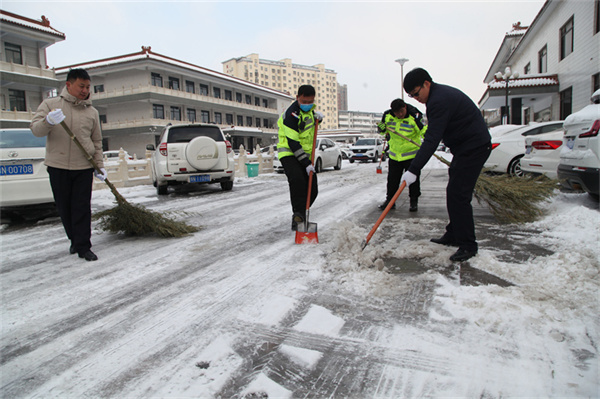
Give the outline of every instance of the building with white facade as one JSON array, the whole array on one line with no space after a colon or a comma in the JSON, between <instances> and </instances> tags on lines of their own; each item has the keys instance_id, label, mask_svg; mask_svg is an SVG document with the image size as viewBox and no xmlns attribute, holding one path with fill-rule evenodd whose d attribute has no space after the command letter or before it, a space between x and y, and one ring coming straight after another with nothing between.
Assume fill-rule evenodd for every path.
<instances>
[{"instance_id":1,"label":"building with white facade","mask_svg":"<svg viewBox=\"0 0 600 399\"><path fill-rule=\"evenodd\" d=\"M378 135L377 127L377 123L381 122L382 114L383 113L354 111L347 111L339 110L339 129L355 131L359 132L364 135Z\"/></svg>"},{"instance_id":2,"label":"building with white facade","mask_svg":"<svg viewBox=\"0 0 600 399\"><path fill-rule=\"evenodd\" d=\"M348 88L346 84L342 85L338 83L338 111L347 111L348 109Z\"/></svg>"},{"instance_id":3,"label":"building with white facade","mask_svg":"<svg viewBox=\"0 0 600 399\"><path fill-rule=\"evenodd\" d=\"M322 125L322 129L335 129L338 125L338 91L337 74L334 70L328 69L322 64L311 66L292 63L291 59L283 59L279 61L260 59L258 54L253 53L244 57L233 58L223 62L223 73L284 92L296 97L298 88L302 85L309 84L315 87L316 93L315 101L318 110L324 114L324 119Z\"/></svg>"},{"instance_id":4,"label":"building with white facade","mask_svg":"<svg viewBox=\"0 0 600 399\"><path fill-rule=\"evenodd\" d=\"M484 79L489 86L479 102L490 126L500 124L503 111L508 103L511 124L525 124L532 121L561 120L589 104L591 94L600 87L600 0L573 1L547 0L529 27L525 29L516 23L506 36ZM503 73L508 67L512 73L519 72L518 78L506 81L495 78L497 72Z\"/></svg>"},{"instance_id":5,"label":"building with white facade","mask_svg":"<svg viewBox=\"0 0 600 399\"><path fill-rule=\"evenodd\" d=\"M65 40L65 34L53 28L47 18L42 15L41 20L36 20L5 11L0 10L0 34L1 38L0 55L0 126L4 128L17 128L28 127L35 111L43 100L56 91L59 86L59 82L56 77L54 71L47 67L46 48L57 42Z\"/></svg>"},{"instance_id":6,"label":"building with white facade","mask_svg":"<svg viewBox=\"0 0 600 399\"><path fill-rule=\"evenodd\" d=\"M56 76L63 81L71 68L84 68L91 76L93 89L91 96L94 107L99 110L102 126L105 150L117 150L121 148L139 157L143 155L147 144L156 144L163 127L167 124L183 124L192 122L215 123L223 129L236 150L241 144L247 149L258 145L265 146L277 141L277 121L281 113L287 108L294 98L282 92L153 52L150 47L142 46L141 52L56 68Z\"/></svg>"}]
</instances>

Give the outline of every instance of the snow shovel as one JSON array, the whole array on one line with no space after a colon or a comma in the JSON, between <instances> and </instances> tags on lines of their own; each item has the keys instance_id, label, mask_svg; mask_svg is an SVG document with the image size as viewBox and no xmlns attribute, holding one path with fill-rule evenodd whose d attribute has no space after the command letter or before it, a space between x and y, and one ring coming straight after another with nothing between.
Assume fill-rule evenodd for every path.
<instances>
[{"instance_id":1,"label":"snow shovel","mask_svg":"<svg viewBox=\"0 0 600 399\"><path fill-rule=\"evenodd\" d=\"M383 148L385 149L382 152L382 153L379 164L376 170L377 175L378 174L382 174L382 168L381 166L385 152L386 143L385 142Z\"/></svg>"},{"instance_id":2,"label":"snow shovel","mask_svg":"<svg viewBox=\"0 0 600 399\"><path fill-rule=\"evenodd\" d=\"M374 234L388 213L403 190L406 186L406 181L403 181L399 188L382 213L369 233L366 238L361 245L361 250L364 250L367 245Z\"/></svg>"},{"instance_id":3,"label":"snow shovel","mask_svg":"<svg viewBox=\"0 0 600 399\"><path fill-rule=\"evenodd\" d=\"M313 174L312 170L309 175L307 196L305 218L304 223L298 225L297 227L295 241L296 244L314 244L318 243L317 224L315 223L309 223L309 213L311 194ZM311 155L311 164L313 164L315 151L318 125L318 121L315 119L315 129L313 141L313 145Z\"/></svg>"}]
</instances>

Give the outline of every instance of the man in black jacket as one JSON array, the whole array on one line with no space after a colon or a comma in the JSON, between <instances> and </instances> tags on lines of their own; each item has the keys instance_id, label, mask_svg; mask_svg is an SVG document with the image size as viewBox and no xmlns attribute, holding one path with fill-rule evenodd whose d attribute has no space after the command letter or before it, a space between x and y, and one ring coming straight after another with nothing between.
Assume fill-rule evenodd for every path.
<instances>
[{"instance_id":1,"label":"man in black jacket","mask_svg":"<svg viewBox=\"0 0 600 399\"><path fill-rule=\"evenodd\" d=\"M484 164L491 152L491 139L489 131L480 111L470 98L458 89L445 85L434 83L428 72L420 67L408 72L404 79L404 89L409 96L426 105L427 109L428 128L420 149L401 179L409 185L414 182L422 169L436 150L441 140L450 148L453 157L449 170L449 181L447 187L447 207L449 221L444 236L430 240L439 244L457 246L458 250L449 259L453 261L464 261L476 255L478 250L471 203L475 185Z\"/></svg>"}]
</instances>

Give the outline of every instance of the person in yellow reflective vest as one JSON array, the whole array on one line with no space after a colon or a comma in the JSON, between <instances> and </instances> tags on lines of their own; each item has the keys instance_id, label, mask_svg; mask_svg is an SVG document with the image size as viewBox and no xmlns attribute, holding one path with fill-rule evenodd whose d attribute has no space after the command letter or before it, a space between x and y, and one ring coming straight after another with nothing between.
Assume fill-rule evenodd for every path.
<instances>
[{"instance_id":1,"label":"person in yellow reflective vest","mask_svg":"<svg viewBox=\"0 0 600 399\"><path fill-rule=\"evenodd\" d=\"M292 230L297 230L297 225L304 222L308 192L309 173L313 172L310 204L312 205L318 194L318 186L316 172L310 160L314 150L313 145L313 140L315 132L315 124L322 121L323 117L321 113L314 110L315 106L314 101L316 93L314 87L310 85L303 85L299 87L296 99L281 116L278 121L278 142L277 146L278 156L288 180L293 215L292 220Z\"/></svg>"},{"instance_id":2,"label":"person in yellow reflective vest","mask_svg":"<svg viewBox=\"0 0 600 399\"><path fill-rule=\"evenodd\" d=\"M399 188L400 182L402 175L409 167L418 150L418 147L401 137L400 134L420 144L427 127L423 127L422 123L409 114L407 105L402 99L396 99L391 102L390 109L383 114L382 121L377 125L380 133L388 138L389 149L388 153L389 157L389 167L387 183L386 201L379 206L380 209L385 209ZM418 210L418 198L421 194L419 177L416 182L409 186L409 192L410 204L409 211L414 212ZM392 208L395 209L395 203Z\"/></svg>"}]
</instances>

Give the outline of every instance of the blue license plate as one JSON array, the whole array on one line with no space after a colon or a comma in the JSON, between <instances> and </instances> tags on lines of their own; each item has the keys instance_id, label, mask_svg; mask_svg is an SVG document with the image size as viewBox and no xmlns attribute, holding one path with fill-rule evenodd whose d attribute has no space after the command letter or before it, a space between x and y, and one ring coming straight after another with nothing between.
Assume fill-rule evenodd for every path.
<instances>
[{"instance_id":1,"label":"blue license plate","mask_svg":"<svg viewBox=\"0 0 600 399\"><path fill-rule=\"evenodd\" d=\"M13 175L24 175L33 174L33 164L25 164L23 165L0 165L0 176Z\"/></svg>"},{"instance_id":2,"label":"blue license plate","mask_svg":"<svg viewBox=\"0 0 600 399\"><path fill-rule=\"evenodd\" d=\"M198 182L210 182L210 175L193 175L195 176L190 176L190 181L191 183Z\"/></svg>"}]
</instances>

